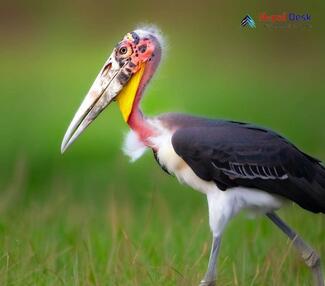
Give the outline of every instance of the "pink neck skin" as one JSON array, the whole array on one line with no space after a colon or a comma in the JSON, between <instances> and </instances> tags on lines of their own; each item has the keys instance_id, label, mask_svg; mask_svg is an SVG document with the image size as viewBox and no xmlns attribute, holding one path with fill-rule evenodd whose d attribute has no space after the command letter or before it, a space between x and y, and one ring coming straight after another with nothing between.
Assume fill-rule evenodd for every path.
<instances>
[{"instance_id":1,"label":"pink neck skin","mask_svg":"<svg viewBox=\"0 0 325 286\"><path fill-rule=\"evenodd\" d=\"M146 119L143 115L139 107L139 103L138 102L136 106L134 103L132 111L127 122L131 129L137 133L141 141L146 145L150 147L150 142L149 144L148 138L152 136L156 133L155 129L148 123Z\"/></svg>"},{"instance_id":2,"label":"pink neck skin","mask_svg":"<svg viewBox=\"0 0 325 286\"><path fill-rule=\"evenodd\" d=\"M149 123L143 115L140 109L140 102L143 95L144 90L147 84L150 80L156 69L160 60L160 53L151 61L147 62L144 73L140 82L134 101L130 115L127 122L131 129L137 133L140 139L143 143L149 147L152 147L148 139L150 137L157 134L157 130Z\"/></svg>"}]
</instances>

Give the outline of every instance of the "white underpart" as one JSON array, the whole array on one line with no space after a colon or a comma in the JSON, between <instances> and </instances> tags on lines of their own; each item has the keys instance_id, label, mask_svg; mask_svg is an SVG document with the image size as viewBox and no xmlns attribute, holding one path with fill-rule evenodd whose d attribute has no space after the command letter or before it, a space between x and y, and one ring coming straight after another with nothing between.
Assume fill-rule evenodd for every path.
<instances>
[{"instance_id":1,"label":"white underpart","mask_svg":"<svg viewBox=\"0 0 325 286\"><path fill-rule=\"evenodd\" d=\"M163 128L159 121L153 121L154 126L159 128L161 135L150 139L157 149L157 157L159 161L170 173L175 175L179 181L207 195L209 210L209 223L214 236L219 236L223 231L228 221L242 209L247 209L254 213L266 213L280 208L284 200L278 196L256 189L241 187L237 187L231 188L225 191L221 191L214 182L205 181L198 177L182 158L176 154L171 142L172 133L168 130ZM143 145L133 131L127 138L124 150L133 160L138 158L144 153Z\"/></svg>"},{"instance_id":2,"label":"white underpart","mask_svg":"<svg viewBox=\"0 0 325 286\"><path fill-rule=\"evenodd\" d=\"M133 162L142 156L147 149L147 147L139 138L138 134L132 130L126 135L125 141L123 145L123 152L130 157L131 162Z\"/></svg>"}]
</instances>

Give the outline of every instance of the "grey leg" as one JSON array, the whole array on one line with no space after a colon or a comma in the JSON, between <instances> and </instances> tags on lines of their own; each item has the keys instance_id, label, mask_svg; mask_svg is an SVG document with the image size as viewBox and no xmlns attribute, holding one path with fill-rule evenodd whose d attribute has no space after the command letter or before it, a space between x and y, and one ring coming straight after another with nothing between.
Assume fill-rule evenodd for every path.
<instances>
[{"instance_id":1,"label":"grey leg","mask_svg":"<svg viewBox=\"0 0 325 286\"><path fill-rule=\"evenodd\" d=\"M199 286L214 286L216 281L216 273L217 259L221 241L221 237L219 236L217 237L213 237L212 245L211 250L208 266L208 268L203 280L200 282Z\"/></svg>"},{"instance_id":2,"label":"grey leg","mask_svg":"<svg viewBox=\"0 0 325 286\"><path fill-rule=\"evenodd\" d=\"M267 215L271 221L281 229L289 238L293 243L293 245L297 250L304 260L306 264L311 270L313 275L314 281L314 286L324 286L324 280L321 265L320 257L310 245L309 245L294 231L277 215L273 212L271 213L267 213Z\"/></svg>"}]
</instances>

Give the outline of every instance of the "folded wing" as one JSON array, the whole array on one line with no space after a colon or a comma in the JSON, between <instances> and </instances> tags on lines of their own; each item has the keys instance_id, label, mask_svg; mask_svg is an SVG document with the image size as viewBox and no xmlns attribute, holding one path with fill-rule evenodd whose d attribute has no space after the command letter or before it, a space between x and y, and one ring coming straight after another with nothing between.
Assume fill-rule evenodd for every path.
<instances>
[{"instance_id":1,"label":"folded wing","mask_svg":"<svg viewBox=\"0 0 325 286\"><path fill-rule=\"evenodd\" d=\"M325 171L319 161L302 152L287 140L273 131L246 124L234 122L222 122L205 126L185 127L178 129L172 137L172 144L177 154L184 159L197 175L204 180L213 181L222 191L232 187L239 186L254 188L283 196L295 202L304 208L314 212L325 212Z\"/></svg>"}]
</instances>

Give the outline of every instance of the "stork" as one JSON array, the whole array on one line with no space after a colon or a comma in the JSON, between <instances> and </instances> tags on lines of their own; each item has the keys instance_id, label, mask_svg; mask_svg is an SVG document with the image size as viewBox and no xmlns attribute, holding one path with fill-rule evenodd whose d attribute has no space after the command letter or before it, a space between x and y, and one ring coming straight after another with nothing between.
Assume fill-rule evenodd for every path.
<instances>
[{"instance_id":1,"label":"stork","mask_svg":"<svg viewBox=\"0 0 325 286\"><path fill-rule=\"evenodd\" d=\"M325 169L320 161L304 153L282 136L270 130L248 123L210 119L175 113L169 113L153 117L145 117L139 107L145 88L156 70L160 61L163 47L161 34L155 28L140 28L126 34L122 41L118 43L102 68L70 124L62 141L61 149L62 153L68 148L97 116L113 101L117 102L124 120L131 129L125 140L124 151L133 160L138 159L147 149L151 149L157 162L164 170L173 175L181 182L201 192L207 196L209 215L209 222L212 234L212 246L207 271L199 286L215 285L217 268L217 258L224 229L231 218L244 209L264 214L292 241L292 245L296 248L313 274L315 285L324 286L320 257L314 249L310 246L275 213L286 201L292 201L301 207L314 213L325 213Z\"/></svg>"}]
</instances>

